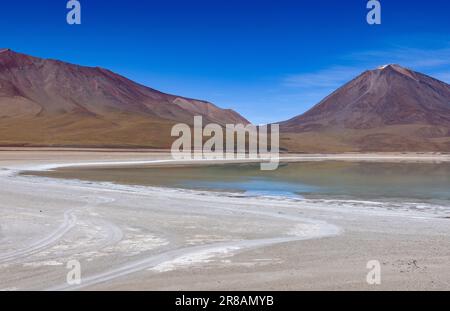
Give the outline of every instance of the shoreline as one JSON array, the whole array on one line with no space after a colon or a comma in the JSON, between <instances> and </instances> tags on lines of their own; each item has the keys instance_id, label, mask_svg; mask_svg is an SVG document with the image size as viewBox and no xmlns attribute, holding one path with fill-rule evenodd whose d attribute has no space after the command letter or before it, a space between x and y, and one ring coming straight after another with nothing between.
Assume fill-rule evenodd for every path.
<instances>
[{"instance_id":1,"label":"shoreline","mask_svg":"<svg viewBox=\"0 0 450 311\"><path fill-rule=\"evenodd\" d=\"M347 197L317 194L312 197L305 197L301 195L263 194L246 195L243 191L232 191L224 189L211 189L205 188L201 189L177 187L173 187L165 185L154 185L131 183L124 183L112 181L104 181L89 179L79 179L75 177L58 177L29 174L36 177L55 179L106 185L113 189L123 187L138 187L158 189L162 191L169 191L174 190L183 193L195 193L204 195L266 199L279 199L287 201L298 202L346 203L365 204L382 208L386 205L399 207L406 205L417 210L426 213L429 208L439 209L447 201L401 197L397 198L386 197L376 200L372 198L360 198L351 196ZM19 169L13 174L21 174L28 171L35 172L55 171L64 168L76 169L81 168L121 168L125 169L129 167L135 168L142 165L161 168L168 167L198 167L216 165L249 164L259 163L267 159L198 160L186 160L161 159L157 160L121 161L85 162L57 163L34 166ZM308 157L296 156L280 158L280 163L319 162L335 161L344 162L393 163L428 163L433 164L450 162L450 157L423 156L411 155L407 157L395 155L373 155L369 154L356 156L340 155L316 155ZM450 206L446 206L445 210L439 215L442 217L449 217Z\"/></svg>"},{"instance_id":2,"label":"shoreline","mask_svg":"<svg viewBox=\"0 0 450 311\"><path fill-rule=\"evenodd\" d=\"M449 242L449 238L439 241L436 237L449 232L447 220L426 213L401 211L381 211L368 207L368 202L345 203L333 201L283 202L258 198L243 198L198 191L179 191L168 189L146 187L146 191L138 187L124 186L113 189L105 183L90 183L47 181L15 175L0 174L1 196L8 204L3 206L0 224L0 239L9 246L0 248L0 288L33 288L38 280L32 277L29 284L10 284L15 275L40 275L44 272L50 276L40 281L46 289L71 289L54 283L54 278L64 280L65 272L63 261L70 253L82 258L87 271L86 282L82 289L187 289L188 284L209 277L202 288L194 285L195 289L253 290L266 289L284 289L287 283L289 289L363 289L372 288L365 283L365 261L358 264L357 275L347 270L358 260L369 255L363 252L346 260L350 253L363 251L364 245L355 244L355 239L362 238L374 230L379 237L388 236L394 241L409 244L403 254L410 254L414 249L421 254L420 243L404 239L418 234L417 240L426 239L431 246ZM8 267L2 267L2 262L12 250L21 246L25 249L36 243L36 236L44 235L52 227L62 234L61 238L44 243L42 237L31 255L8 263ZM42 158L3 160L0 152L0 172L7 173L32 165L47 165L56 158L54 153L46 160ZM329 272L329 279L325 282L323 272L303 266L307 261L313 266L333 266L336 260L342 267ZM405 288L394 281L405 272L389 271L387 283L381 289ZM19 224L33 225L22 241L10 233L20 232ZM314 276L314 283L301 277L296 281L286 275L287 271ZM316 236L307 230L321 230L328 227L335 229L334 234ZM438 281L449 260L441 260L440 268L430 273ZM277 280L267 287L264 280L258 281L258 274L272 272L269 278ZM356 287L346 286L347 281L333 281L336 274L352 279ZM246 274L249 279L238 282L229 278L230 273ZM61 225L62 212L72 210L76 219L67 216L70 221ZM246 241L261 241L260 247L245 247ZM56 165L74 164L74 158L59 160ZM51 220L44 220L35 205L40 207ZM449 289L445 285L448 280L444 277L438 288ZM75 160L93 164L92 159L79 159ZM153 161L165 161L159 153ZM38 184L42 189L29 193ZM124 162L116 157L109 162ZM56 255L58 249L63 251L64 256ZM221 283L211 284L219 276ZM420 287L427 288L431 284L426 282ZM428 223L434 223L434 228L429 228ZM331 259L332 253L341 254ZM197 277L191 274L192 269L196 271ZM129 257L130 247L134 255ZM312 239L304 240L305 234ZM449 252L444 249L441 256ZM390 242L384 241L388 248ZM295 231L297 236L290 236Z\"/></svg>"},{"instance_id":3,"label":"shoreline","mask_svg":"<svg viewBox=\"0 0 450 311\"><path fill-rule=\"evenodd\" d=\"M18 168L18 170L41 171L46 171L60 168L97 167L120 166L147 165L155 166L171 164L175 166L182 165L190 166L197 165L234 164L259 163L271 160L271 158L260 158L234 159L203 159L181 160L168 159L152 160L105 161L93 162L50 163L52 164L33 165ZM279 157L279 163L326 161L340 161L363 162L385 162L389 163L406 162L450 162L450 155L422 154L409 154L405 155L393 154L370 154L329 154L293 155L289 156ZM168 153L161 153L162 156L168 157ZM83 153L79 149L77 152Z\"/></svg>"}]
</instances>

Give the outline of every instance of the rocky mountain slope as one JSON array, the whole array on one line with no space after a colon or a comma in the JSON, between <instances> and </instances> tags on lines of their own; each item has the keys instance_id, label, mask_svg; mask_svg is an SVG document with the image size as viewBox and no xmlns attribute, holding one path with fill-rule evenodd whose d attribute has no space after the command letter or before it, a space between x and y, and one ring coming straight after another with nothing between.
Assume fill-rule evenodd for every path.
<instances>
[{"instance_id":1,"label":"rocky mountain slope","mask_svg":"<svg viewBox=\"0 0 450 311\"><path fill-rule=\"evenodd\" d=\"M371 71L367 71L337 90L306 113L284 122L280 124L283 134L283 146L290 151L319 152L363 151L450 151L450 85L420 73L402 67L398 65L386 65Z\"/></svg>"},{"instance_id":2,"label":"rocky mountain slope","mask_svg":"<svg viewBox=\"0 0 450 311\"><path fill-rule=\"evenodd\" d=\"M163 93L136 83L124 77L102 68L85 67L54 60L43 59L18 53L8 49L0 49L0 145L29 146L115 146L128 147L132 146L162 148L171 146L170 130L173 124L181 122L191 124L195 115L204 116L204 122L212 122L220 124L239 123L248 123L247 120L234 111L219 108L211 103Z\"/></svg>"}]
</instances>

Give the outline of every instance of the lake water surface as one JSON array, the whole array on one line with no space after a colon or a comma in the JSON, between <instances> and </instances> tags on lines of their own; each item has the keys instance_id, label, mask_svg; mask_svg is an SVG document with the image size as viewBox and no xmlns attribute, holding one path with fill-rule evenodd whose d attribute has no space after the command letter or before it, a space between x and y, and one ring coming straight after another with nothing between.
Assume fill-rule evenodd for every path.
<instances>
[{"instance_id":1,"label":"lake water surface","mask_svg":"<svg viewBox=\"0 0 450 311\"><path fill-rule=\"evenodd\" d=\"M390 163L370 162L323 161L319 162L283 163L277 171L261 171L259 164L234 164L185 167L181 166L163 167L140 166L88 168L65 168L49 172L34 172L36 175L61 178L72 178L93 181L106 181L122 184L145 185L192 189L234 192L238 192L250 196L258 195L303 197L312 198L352 199L365 200L390 200L395 199L422 202L434 201L450 205L450 163Z\"/></svg>"}]
</instances>

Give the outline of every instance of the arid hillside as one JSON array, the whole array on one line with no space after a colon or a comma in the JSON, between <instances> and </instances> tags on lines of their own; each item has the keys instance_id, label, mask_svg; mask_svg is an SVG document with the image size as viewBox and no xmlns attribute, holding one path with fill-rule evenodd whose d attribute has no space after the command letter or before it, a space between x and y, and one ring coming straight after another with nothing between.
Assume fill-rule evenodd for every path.
<instances>
[{"instance_id":1,"label":"arid hillside","mask_svg":"<svg viewBox=\"0 0 450 311\"><path fill-rule=\"evenodd\" d=\"M286 150L299 152L333 152L354 151L358 152L377 151L450 151L450 85L420 73L402 67L398 65L386 65L371 71L367 71L331 94L310 110L304 114L284 122L280 124L283 133L282 138L282 145Z\"/></svg>"},{"instance_id":2,"label":"arid hillside","mask_svg":"<svg viewBox=\"0 0 450 311\"><path fill-rule=\"evenodd\" d=\"M205 122L212 122L220 124L239 123L248 123L247 120L234 111L220 108L208 102L166 94L139 84L105 69L79 66L55 60L48 60L17 53L8 49L1 49L0 54L0 146L57 146L134 147L168 148L172 141L170 134L172 125L180 122L191 124L194 116L200 115L204 117Z\"/></svg>"}]
</instances>

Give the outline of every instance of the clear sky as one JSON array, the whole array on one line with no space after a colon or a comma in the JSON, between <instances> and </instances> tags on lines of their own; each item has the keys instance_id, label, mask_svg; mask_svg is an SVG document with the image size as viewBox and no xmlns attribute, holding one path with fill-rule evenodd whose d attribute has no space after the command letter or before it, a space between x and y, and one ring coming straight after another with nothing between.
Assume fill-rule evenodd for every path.
<instances>
[{"instance_id":1,"label":"clear sky","mask_svg":"<svg viewBox=\"0 0 450 311\"><path fill-rule=\"evenodd\" d=\"M82 25L70 26L66 23L66 0L50 1L0 1L0 46L41 57L58 59L83 65L105 67L143 84L170 93L210 101L222 107L235 109L255 123L275 122L287 119L304 112L338 87L365 70L389 63L397 63L431 75L450 83L450 0L382 0L382 25L371 26L366 23L366 0L333 1L329 0L256 0L80 0L82 7Z\"/></svg>"}]
</instances>

